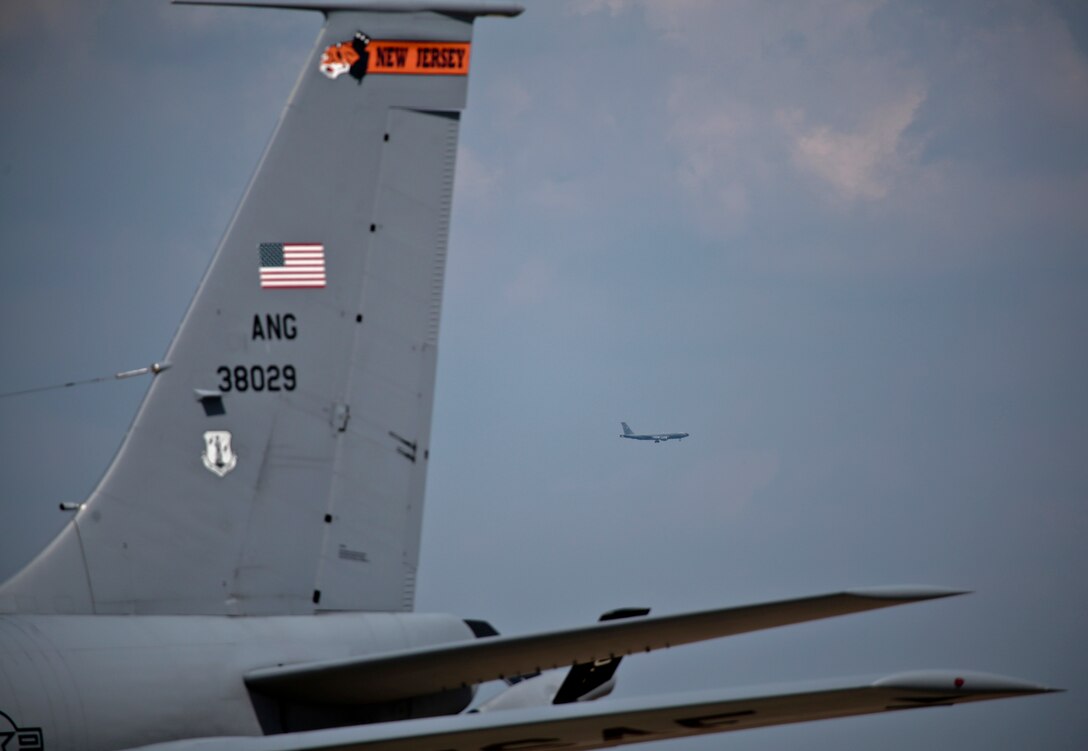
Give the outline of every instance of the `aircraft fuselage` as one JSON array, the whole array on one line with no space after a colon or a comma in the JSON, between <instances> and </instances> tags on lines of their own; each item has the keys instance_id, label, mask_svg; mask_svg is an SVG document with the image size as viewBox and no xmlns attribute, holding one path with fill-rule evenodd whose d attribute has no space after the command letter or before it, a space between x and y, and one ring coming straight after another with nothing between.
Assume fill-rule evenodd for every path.
<instances>
[{"instance_id":1,"label":"aircraft fuselage","mask_svg":"<svg viewBox=\"0 0 1088 751\"><path fill-rule=\"evenodd\" d=\"M249 671L270 666L386 652L474 638L464 621L452 616L404 613L342 613L313 616L240 617L220 616L82 615L0 615L0 710L29 741L37 734L40 748L53 750L106 751L195 736L253 736L351 722L398 719L460 712L472 698L472 690L454 691L359 709L326 711L312 706L287 706L247 690L244 678Z\"/></svg>"},{"instance_id":2,"label":"aircraft fuselage","mask_svg":"<svg viewBox=\"0 0 1088 751\"><path fill-rule=\"evenodd\" d=\"M621 437L636 440L651 440L656 443L675 439L680 440L689 436L689 433L683 433L655 434L631 435L621 435Z\"/></svg>"}]
</instances>

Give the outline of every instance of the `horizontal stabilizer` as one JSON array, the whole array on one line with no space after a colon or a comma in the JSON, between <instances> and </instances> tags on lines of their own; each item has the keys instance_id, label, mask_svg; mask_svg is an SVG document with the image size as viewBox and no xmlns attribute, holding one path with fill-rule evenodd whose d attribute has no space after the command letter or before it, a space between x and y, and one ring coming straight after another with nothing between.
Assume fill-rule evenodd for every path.
<instances>
[{"instance_id":1,"label":"horizontal stabilizer","mask_svg":"<svg viewBox=\"0 0 1088 751\"><path fill-rule=\"evenodd\" d=\"M335 11L394 12L408 13L429 11L474 16L486 15L517 16L523 11L523 7L513 3L475 0L172 0L173 4L301 10L315 10L327 13Z\"/></svg>"},{"instance_id":2,"label":"horizontal stabilizer","mask_svg":"<svg viewBox=\"0 0 1088 751\"><path fill-rule=\"evenodd\" d=\"M472 685L498 679L716 638L841 615L955 595L963 592L933 588L892 589L876 588L699 612L602 622L579 628L526 635L502 636L387 654L261 669L245 676L250 689L278 698L321 703L362 704L389 701Z\"/></svg>"},{"instance_id":3,"label":"horizontal stabilizer","mask_svg":"<svg viewBox=\"0 0 1088 751\"><path fill-rule=\"evenodd\" d=\"M215 738L166 743L131 751L211 751L395 751L424 748L464 751L479 749L536 749L570 747L589 749L832 718L1045 693L1053 690L1010 678L977 673L930 671L892 675L873 681L849 679L768 690L732 690L594 703L578 703L483 714L465 715L252 738Z\"/></svg>"}]
</instances>

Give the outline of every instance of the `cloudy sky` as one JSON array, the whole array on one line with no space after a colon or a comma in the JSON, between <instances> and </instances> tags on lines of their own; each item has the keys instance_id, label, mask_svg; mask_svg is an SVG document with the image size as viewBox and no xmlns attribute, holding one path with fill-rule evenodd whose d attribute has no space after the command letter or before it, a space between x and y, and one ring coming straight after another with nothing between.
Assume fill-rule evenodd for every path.
<instances>
[{"instance_id":1,"label":"cloudy sky","mask_svg":"<svg viewBox=\"0 0 1088 751\"><path fill-rule=\"evenodd\" d=\"M625 661L617 694L627 696L938 667L994 671L1072 690L1062 695L780 728L675 743L658 748L1084 748L1088 730L1082 707L1088 669L1088 149L1088 8L1079 2L672 1L531 2L522 18L479 22L458 164L417 608L489 619L506 634L581 624L616 606L651 605L658 614L880 584L929 584L971 589L972 595L669 650ZM107 374L161 358L259 157L321 23L317 14L171 7L161 0L48 0L0 6L0 241L7 263L0 281L0 393ZM111 459L148 383L134 379L0 400L0 577L13 573L66 522L56 503L83 499ZM619 440L620 419L641 431L690 431L690 440L657 445Z\"/></svg>"}]
</instances>

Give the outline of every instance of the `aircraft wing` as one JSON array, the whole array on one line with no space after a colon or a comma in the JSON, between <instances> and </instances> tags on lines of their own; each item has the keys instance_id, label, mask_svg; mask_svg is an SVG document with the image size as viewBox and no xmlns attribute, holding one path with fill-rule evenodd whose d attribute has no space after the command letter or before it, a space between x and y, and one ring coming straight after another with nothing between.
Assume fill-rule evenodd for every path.
<instances>
[{"instance_id":1,"label":"aircraft wing","mask_svg":"<svg viewBox=\"0 0 1088 751\"><path fill-rule=\"evenodd\" d=\"M932 588L873 588L751 605L680 614L602 622L579 628L526 635L500 636L391 653L266 668L250 672L245 678L249 688L271 697L308 702L354 704L381 702L443 691L503 678L710 639L857 612L960 594L952 590Z\"/></svg>"},{"instance_id":2,"label":"aircraft wing","mask_svg":"<svg viewBox=\"0 0 1088 751\"><path fill-rule=\"evenodd\" d=\"M556 748L592 749L651 740L659 740L831 718L1043 693L1053 690L1002 676L962 672L928 671L897 674L875 680L840 680L754 692L724 691L590 703L581 703L406 721L252 738L211 738L159 744L129 751L408 751L532 751Z\"/></svg>"}]
</instances>

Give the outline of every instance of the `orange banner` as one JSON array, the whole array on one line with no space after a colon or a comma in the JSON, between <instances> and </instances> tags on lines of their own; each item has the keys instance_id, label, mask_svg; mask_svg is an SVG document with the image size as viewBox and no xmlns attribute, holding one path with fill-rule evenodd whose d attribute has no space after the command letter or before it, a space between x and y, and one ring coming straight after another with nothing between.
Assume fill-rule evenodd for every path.
<instances>
[{"instance_id":1,"label":"orange banner","mask_svg":"<svg viewBox=\"0 0 1088 751\"><path fill-rule=\"evenodd\" d=\"M383 74L468 75L471 43L371 40L367 46L368 60L367 73Z\"/></svg>"}]
</instances>

